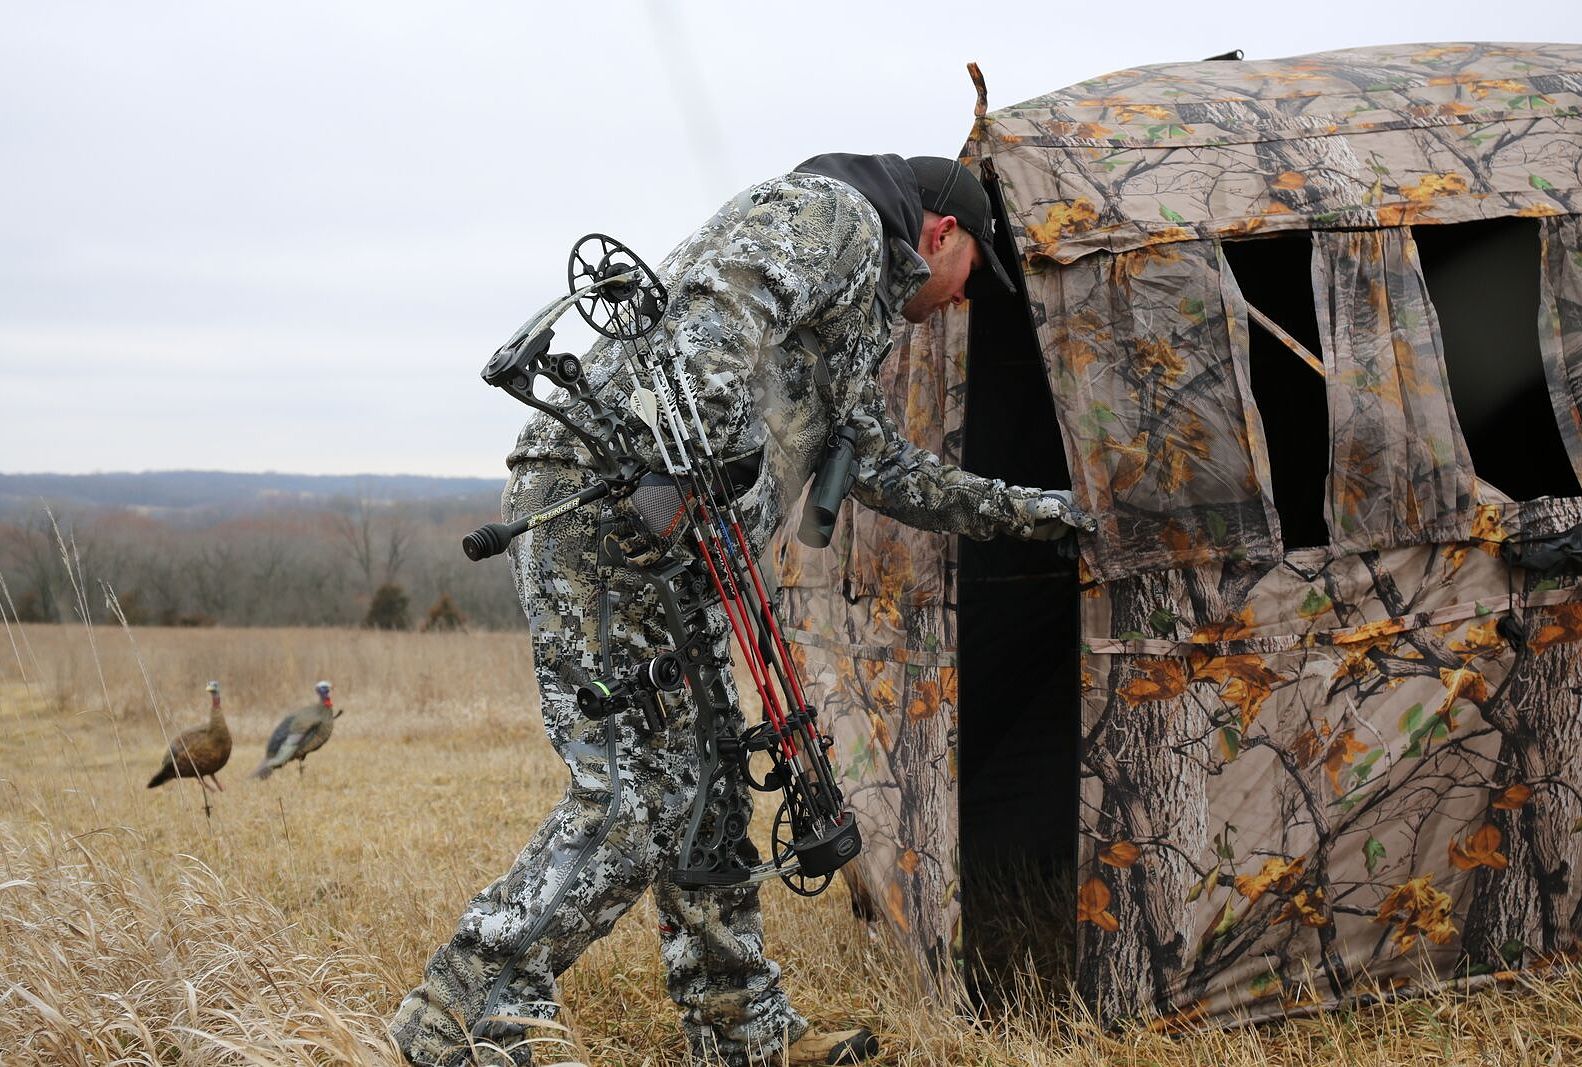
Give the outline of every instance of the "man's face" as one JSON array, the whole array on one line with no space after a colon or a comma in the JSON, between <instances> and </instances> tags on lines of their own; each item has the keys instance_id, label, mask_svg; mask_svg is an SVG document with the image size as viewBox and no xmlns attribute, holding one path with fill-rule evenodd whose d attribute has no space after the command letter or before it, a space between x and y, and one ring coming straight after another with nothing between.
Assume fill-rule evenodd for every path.
<instances>
[{"instance_id":1,"label":"man's face","mask_svg":"<svg viewBox=\"0 0 1582 1067\"><path fill-rule=\"evenodd\" d=\"M977 242L971 235L955 224L953 216L942 220L949 223L945 233L936 242L925 240L919 252L930 267L931 274L920 289L903 307L902 315L909 323L921 323L946 304L958 304L965 299L964 289L970 274L982 264L982 255Z\"/></svg>"}]
</instances>

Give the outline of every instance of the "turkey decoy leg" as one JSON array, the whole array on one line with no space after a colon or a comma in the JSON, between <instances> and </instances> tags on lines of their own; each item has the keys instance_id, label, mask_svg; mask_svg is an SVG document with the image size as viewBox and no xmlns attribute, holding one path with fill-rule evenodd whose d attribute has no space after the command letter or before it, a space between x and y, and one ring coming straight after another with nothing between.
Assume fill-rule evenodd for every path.
<instances>
[{"instance_id":1,"label":"turkey decoy leg","mask_svg":"<svg viewBox=\"0 0 1582 1067\"><path fill-rule=\"evenodd\" d=\"M212 773L208 776L218 790L223 791L224 789L223 784L218 781L217 774Z\"/></svg>"}]
</instances>

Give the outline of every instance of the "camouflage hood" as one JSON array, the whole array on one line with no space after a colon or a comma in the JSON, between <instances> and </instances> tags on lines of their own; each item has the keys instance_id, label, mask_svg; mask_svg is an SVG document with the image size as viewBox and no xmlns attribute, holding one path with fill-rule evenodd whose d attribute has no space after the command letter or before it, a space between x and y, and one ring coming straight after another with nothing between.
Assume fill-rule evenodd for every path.
<instances>
[{"instance_id":1,"label":"camouflage hood","mask_svg":"<svg viewBox=\"0 0 1582 1067\"><path fill-rule=\"evenodd\" d=\"M829 153L812 157L797 166L794 173L819 174L843 182L859 192L877 212L886 239L902 241L915 248L921 228L923 209L914 174L904 159L896 154L862 155L843 153Z\"/></svg>"}]
</instances>

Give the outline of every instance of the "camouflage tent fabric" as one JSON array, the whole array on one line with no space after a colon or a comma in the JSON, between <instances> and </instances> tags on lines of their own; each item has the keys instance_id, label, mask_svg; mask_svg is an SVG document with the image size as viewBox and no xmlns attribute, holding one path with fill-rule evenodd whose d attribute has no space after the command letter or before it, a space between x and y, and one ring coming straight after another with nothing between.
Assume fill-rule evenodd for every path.
<instances>
[{"instance_id":1,"label":"camouflage tent fabric","mask_svg":"<svg viewBox=\"0 0 1582 1067\"><path fill-rule=\"evenodd\" d=\"M1332 446L1335 454L1326 515L1336 546L1357 550L1393 545L1466 539L1473 478L1471 462L1451 401L1441 337L1409 228L1314 233L1313 289L1328 296L1316 304L1323 343Z\"/></svg>"},{"instance_id":2,"label":"camouflage tent fabric","mask_svg":"<svg viewBox=\"0 0 1582 1067\"><path fill-rule=\"evenodd\" d=\"M1543 220L1542 233L1539 340L1543 352L1552 402L1573 468L1582 479L1582 222L1574 215Z\"/></svg>"},{"instance_id":3,"label":"camouflage tent fabric","mask_svg":"<svg viewBox=\"0 0 1582 1067\"><path fill-rule=\"evenodd\" d=\"M828 551L814 552L793 541L781 547L782 615L799 664L831 727L845 794L858 811L865 838L857 889L916 952L931 974L951 964L959 949L959 884L955 841L957 794L954 760L957 696L954 539L905 527L872 512L847 506ZM909 331L881 367L881 379L892 410L912 441L950 463L960 463L967 341L965 313L957 308Z\"/></svg>"},{"instance_id":4,"label":"camouflage tent fabric","mask_svg":"<svg viewBox=\"0 0 1582 1067\"><path fill-rule=\"evenodd\" d=\"M1565 530L1582 520L1582 501L1482 506L1469 541L1353 553L1330 549L1294 551L1279 563L1230 563L1140 575L1091 588L1083 612L1088 638L1083 661L1083 809L1078 882L1079 988L1110 1018L1148 1012L1197 1018L1231 1012L1265 1014L1418 983L1424 974L1486 975L1557 962L1574 947L1579 885L1567 877L1582 855L1576 833L1582 728L1572 689L1582 680L1582 609L1573 578L1515 577L1497 554L1501 540Z\"/></svg>"},{"instance_id":5,"label":"camouflage tent fabric","mask_svg":"<svg viewBox=\"0 0 1582 1067\"><path fill-rule=\"evenodd\" d=\"M1076 497L1102 526L1090 550L1096 575L1119 576L1136 568L1204 561L1231 555L1268 559L1277 556L1280 531L1271 493L1262 426L1252 402L1247 365L1247 310L1215 244L1197 241L1094 257L1028 277L1050 381L1061 410Z\"/></svg>"},{"instance_id":6,"label":"camouflage tent fabric","mask_svg":"<svg viewBox=\"0 0 1582 1067\"><path fill-rule=\"evenodd\" d=\"M1582 466L1582 45L1444 44L1369 48L1272 61L1175 64L1120 71L995 112L981 108L962 157L1001 187L1058 424L1027 429L1028 448L1064 449L1077 501L1101 520L1082 545L1081 650L1081 683L1071 739L1080 749L1076 907L1078 993L1110 1019L1155 1014L1181 1021L1272 1015L1444 979L1489 981L1572 958L1582 920L1582 746L1582 593L1574 576L1538 574L1507 565L1500 547L1582 524L1582 499L1508 500L1476 479L1449 394L1442 341L1412 228L1499 217L1535 217L1541 230L1539 342L1556 419L1574 468ZM850 508L832 551L782 550L788 619L838 738L844 776L869 842L855 880L903 942L936 968L961 951L954 745L957 731L955 544ZM1224 242L1307 230L1329 416L1328 545L1288 551L1273 504L1263 420L1248 386L1248 308L1223 252ZM888 403L918 443L959 460L967 367L967 310L955 309L907 332L884 372Z\"/></svg>"},{"instance_id":7,"label":"camouflage tent fabric","mask_svg":"<svg viewBox=\"0 0 1582 1067\"><path fill-rule=\"evenodd\" d=\"M1080 505L1113 514L1092 553L1099 578L1164 561L1139 547L1144 534L1157 531L1178 564L1230 557L1274 558L1278 539L1241 536L1248 515L1268 510L1267 477L1246 480L1232 499L1227 473L1267 470L1260 432L1232 408L1220 429L1237 431L1242 458L1227 456L1224 442L1206 440L1201 420L1183 412L1211 382L1177 370L1203 342L1191 329L1203 317L1211 334L1228 336L1232 358L1214 377L1245 374L1245 335L1232 286L1216 301L1207 282L1215 257L1201 249L1217 241L1295 230L1315 230L1315 269L1351 271L1351 307L1369 314L1343 316L1324 347L1342 373L1330 375L1331 402L1344 420L1362 396L1343 394L1351 371L1367 373L1400 342L1420 350L1435 331L1424 318L1420 266L1405 252L1355 265L1340 262L1344 238L1323 231L1377 231L1505 216L1559 217L1582 210L1582 45L1447 45L1360 49L1279 61L1178 64L1119 72L983 116L966 148L998 177L1028 273L1029 296L1057 395L1071 376L1078 394L1062 396L1062 430ZM1418 453L1409 471L1390 475L1405 498L1369 508L1372 519L1428 542L1446 531L1436 530L1445 465ZM1167 268L1192 275L1127 296L1130 323L1075 302L1066 264L1078 272L1112 271L1142 280ZM1130 374L1142 392L1136 422L1120 421L1097 381ZM1350 455L1383 454L1390 421L1364 420L1342 435ZM1364 519L1344 497L1379 477L1355 469L1331 496L1332 522ZM1429 418L1433 442L1446 447L1460 434L1426 401L1395 419ZM1353 528L1343 543L1395 543L1395 531ZM1442 376L1442 352L1408 360L1402 374L1433 358L1415 384ZM1358 305L1377 280L1387 287L1388 307ZM1384 388L1377 395L1394 406L1413 399L1412 389ZM1130 355L1125 362L1087 357L1095 343ZM1162 469L1170 506L1160 509L1154 469ZM1178 373L1168 396L1144 383ZM1437 499L1427 513L1415 507L1423 493Z\"/></svg>"},{"instance_id":8,"label":"camouflage tent fabric","mask_svg":"<svg viewBox=\"0 0 1582 1067\"><path fill-rule=\"evenodd\" d=\"M1161 65L1116 72L989 114L973 135L1004 181L1019 247L1029 256L1069 263L1098 250L1118 252L1147 245L1291 230L1365 228L1452 222L1513 215L1552 216L1582 211L1577 187L1582 148L1575 131L1582 100L1582 48L1567 44L1445 44L1374 47L1281 60Z\"/></svg>"}]
</instances>

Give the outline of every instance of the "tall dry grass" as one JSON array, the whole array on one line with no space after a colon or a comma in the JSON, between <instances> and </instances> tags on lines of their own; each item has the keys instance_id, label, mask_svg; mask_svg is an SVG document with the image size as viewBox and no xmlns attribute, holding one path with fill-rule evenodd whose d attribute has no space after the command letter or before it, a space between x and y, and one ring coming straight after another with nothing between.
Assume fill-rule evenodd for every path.
<instances>
[{"instance_id":1,"label":"tall dry grass","mask_svg":"<svg viewBox=\"0 0 1582 1067\"><path fill-rule=\"evenodd\" d=\"M507 635L426 635L314 630L116 630L9 625L0 643L0 1064L144 1063L269 1064L398 1062L382 1026L473 892L504 870L564 786L563 770L539 732L526 639ZM1582 978L1567 974L1476 995L1439 997L1267 1027L1169 1037L1140 1028L1105 1034L1054 990L1030 980L1001 994L1004 1010L975 1020L960 1005L923 998L897 959L853 920L839 888L810 902L771 887L765 894L767 933L796 1004L820 1017L867 1023L883 1037L886 1063L955 1065L1132 1064L1565 1064L1582 1062ZM541 1060L658 1067L686 1062L657 961L652 907L645 901L565 976L569 1041L541 1046ZM237 748L206 819L198 785L188 780L146 790L169 736L204 719L206 680L219 679ZM329 677L344 713L327 748L264 782L245 780L278 718L310 700L313 682ZM1004 926L1045 923L1058 900L1008 900Z\"/></svg>"}]
</instances>

